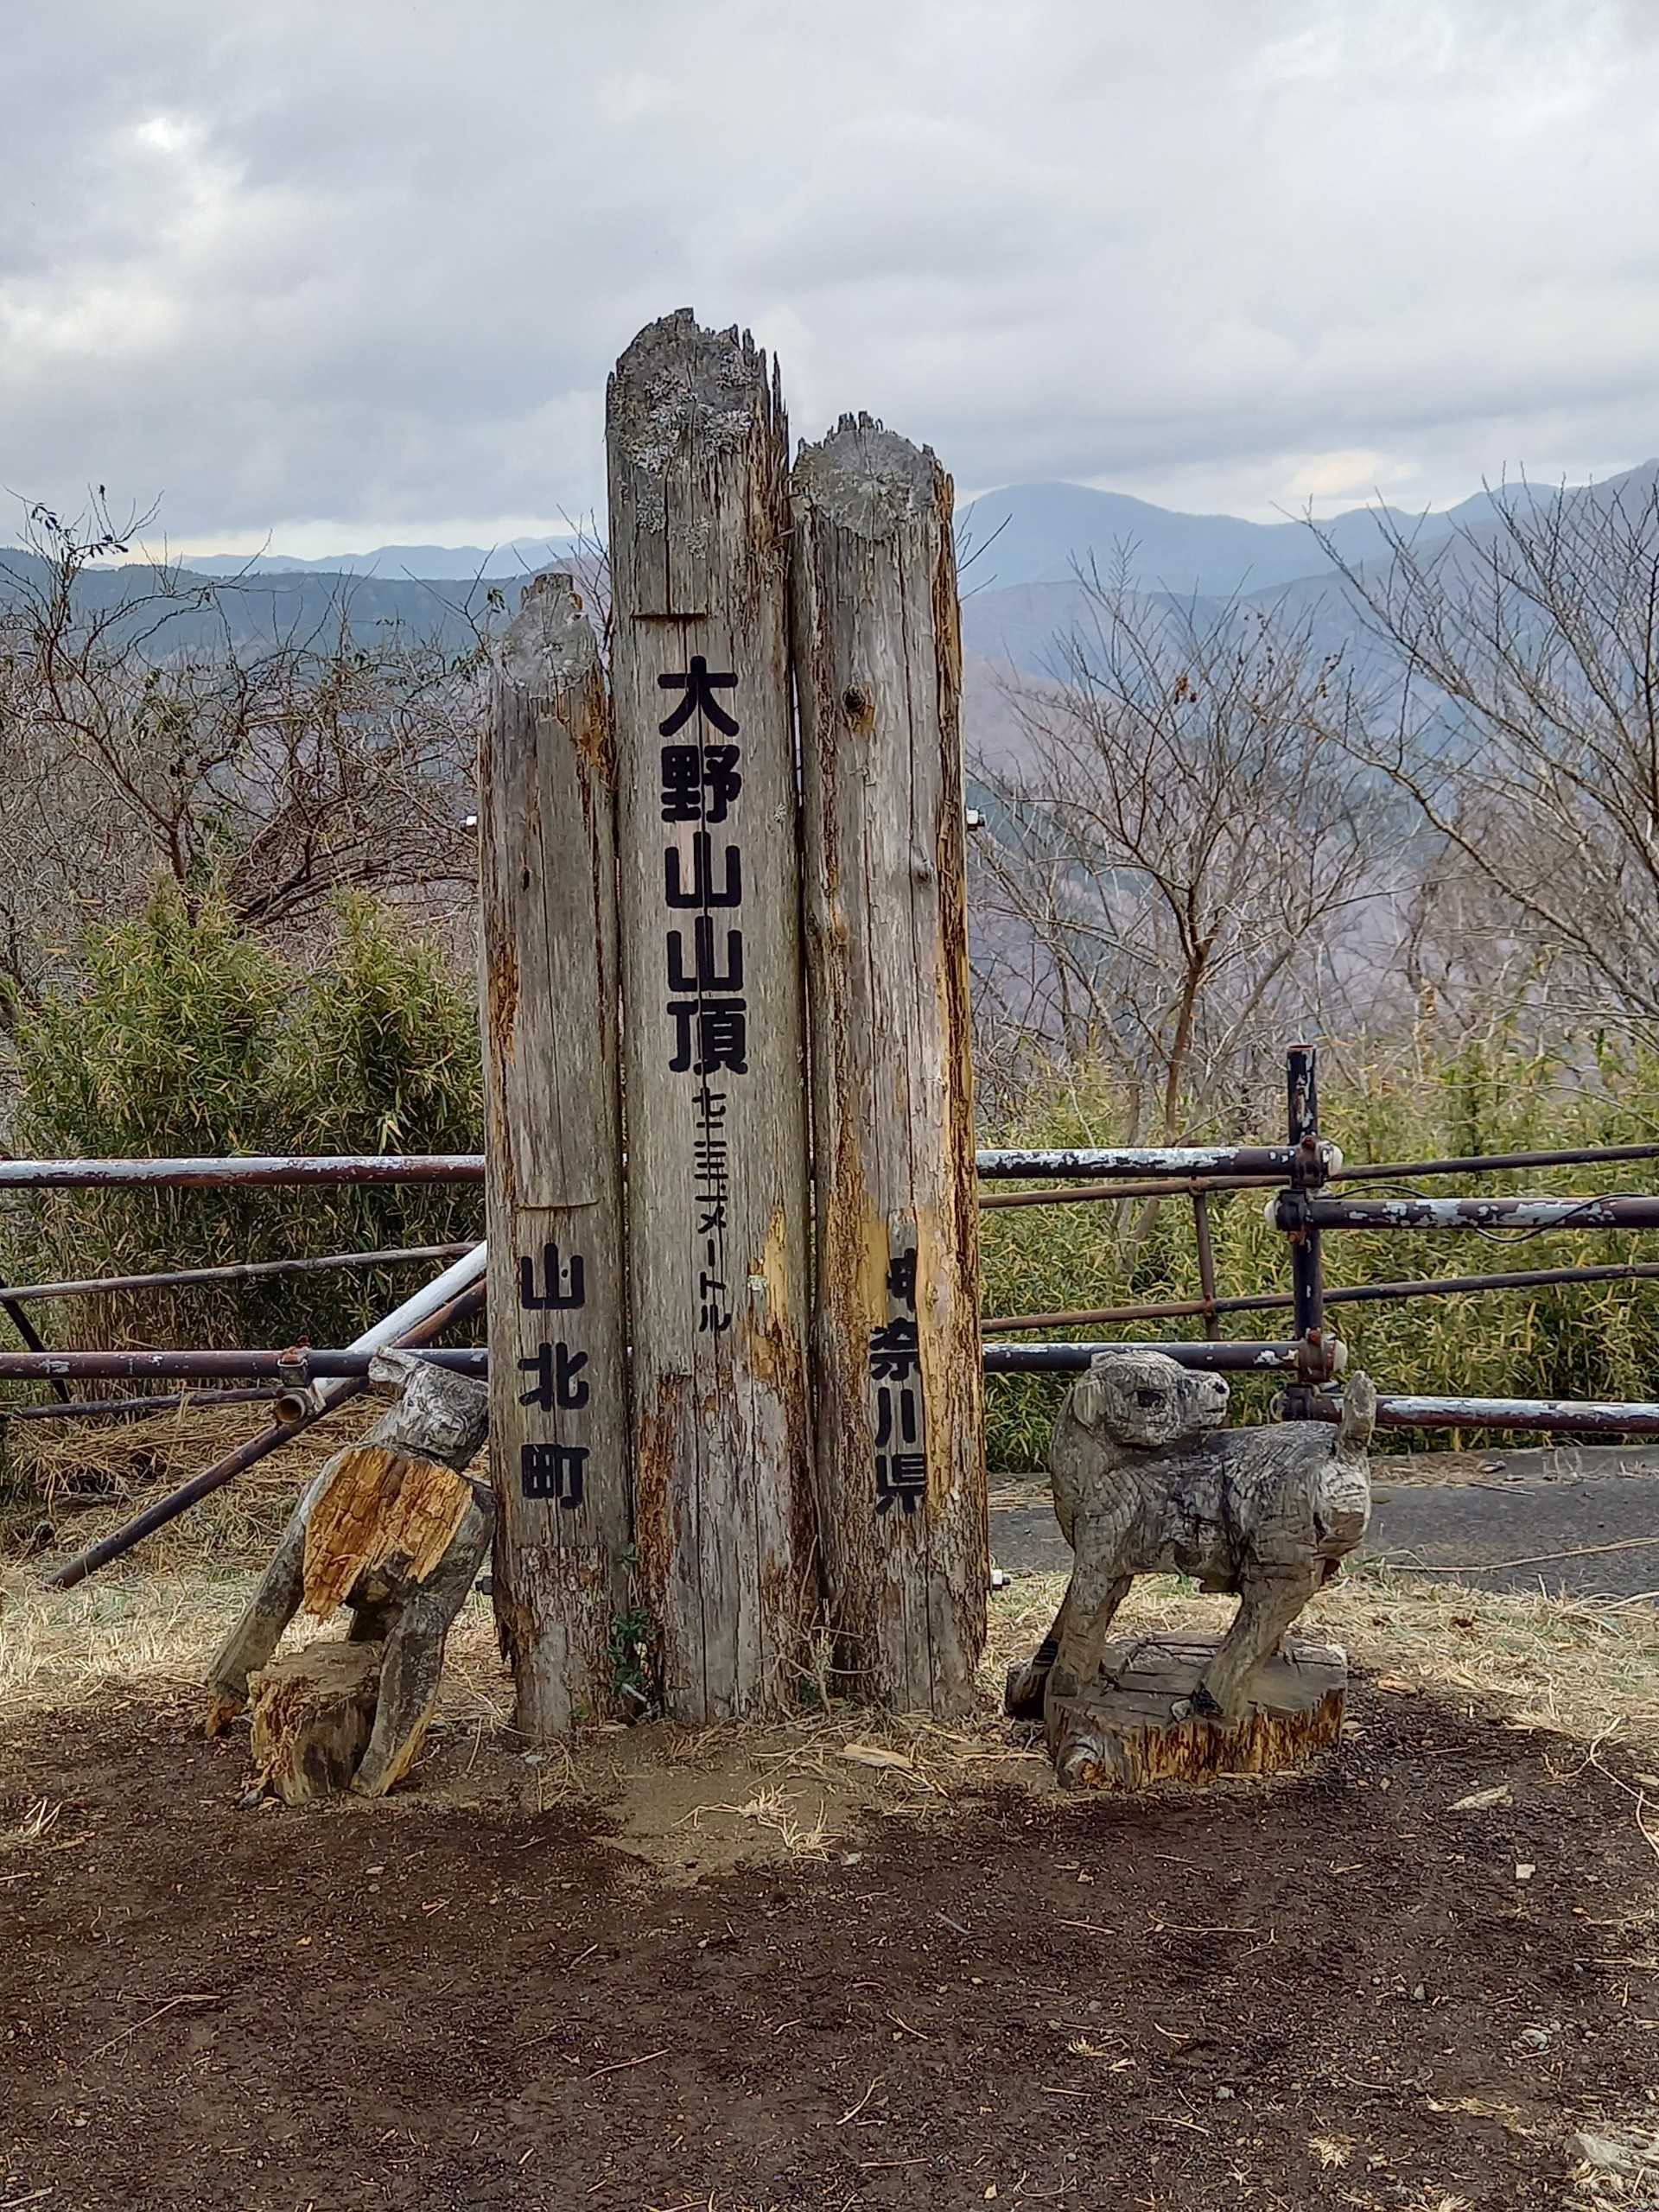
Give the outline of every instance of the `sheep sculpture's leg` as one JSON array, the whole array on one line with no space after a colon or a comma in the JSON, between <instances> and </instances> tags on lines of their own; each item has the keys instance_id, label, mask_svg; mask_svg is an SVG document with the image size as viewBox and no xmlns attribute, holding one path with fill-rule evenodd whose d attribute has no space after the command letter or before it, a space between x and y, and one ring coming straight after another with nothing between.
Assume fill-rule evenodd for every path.
<instances>
[{"instance_id":1,"label":"sheep sculpture's leg","mask_svg":"<svg viewBox=\"0 0 1659 2212\"><path fill-rule=\"evenodd\" d=\"M1226 1637L1204 1670L1190 1706L1193 1714L1233 1719L1248 1701L1249 1686L1259 1667L1277 1651L1285 1634L1320 1586L1325 1563L1317 1560L1300 1571L1245 1581L1236 1615Z\"/></svg>"},{"instance_id":2,"label":"sheep sculpture's leg","mask_svg":"<svg viewBox=\"0 0 1659 2212\"><path fill-rule=\"evenodd\" d=\"M1120 1553L1115 1545L1109 1553L1091 1543L1080 1520L1078 1529L1079 1542L1073 1577L1055 1632L1058 1648L1047 1682L1048 1695L1073 1696L1096 1679L1103 1663L1111 1622L1132 1586L1133 1573L1117 1573Z\"/></svg>"},{"instance_id":3,"label":"sheep sculpture's leg","mask_svg":"<svg viewBox=\"0 0 1659 2212\"><path fill-rule=\"evenodd\" d=\"M423 1745L442 1675L448 1630L465 1599L490 1543L494 1519L493 1507L480 1501L471 1504L444 1558L426 1581L412 1586L391 1612L372 1734L350 1785L356 1794L384 1796L408 1772Z\"/></svg>"},{"instance_id":4,"label":"sheep sculpture's leg","mask_svg":"<svg viewBox=\"0 0 1659 2212\"><path fill-rule=\"evenodd\" d=\"M248 1703L250 1675L268 1664L282 1637L302 1603L306 1529L310 1511L326 1479L321 1475L308 1487L300 1506L289 1522L252 1600L212 1663L206 1683L211 1696L205 1726L209 1736L219 1735Z\"/></svg>"},{"instance_id":5,"label":"sheep sculpture's leg","mask_svg":"<svg viewBox=\"0 0 1659 2212\"><path fill-rule=\"evenodd\" d=\"M1054 1620L1034 1653L1023 1667L1011 1669L1005 1688L1004 1711L1009 1719L1040 1723L1044 1719L1048 1681L1071 1618L1072 1590L1070 1583Z\"/></svg>"}]
</instances>

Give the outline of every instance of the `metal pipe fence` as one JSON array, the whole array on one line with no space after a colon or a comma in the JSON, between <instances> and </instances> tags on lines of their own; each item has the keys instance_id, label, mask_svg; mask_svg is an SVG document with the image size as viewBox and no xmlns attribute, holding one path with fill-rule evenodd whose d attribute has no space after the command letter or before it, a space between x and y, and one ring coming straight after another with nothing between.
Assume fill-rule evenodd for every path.
<instances>
[{"instance_id":1,"label":"metal pipe fence","mask_svg":"<svg viewBox=\"0 0 1659 2212\"><path fill-rule=\"evenodd\" d=\"M1325 1313L1338 1306L1659 1278L1659 1262L1630 1262L1338 1286L1325 1284L1322 1240L1325 1231L1624 1231L1659 1228L1659 1197L1626 1194L1434 1198L1350 1196L1330 1186L1659 1160L1659 1143L1462 1156L1402 1163L1348 1163L1320 1136L1316 1053L1299 1045L1287 1053L1287 1142L1264 1145L982 1149L976 1157L985 1209L1185 1197L1192 1207L1200 1293L1198 1297L988 1317L983 1335L1194 1319L1205 1337L1156 1345L1194 1369L1288 1373L1280 1408L1285 1416L1325 1418L1334 1402L1322 1393L1338 1357ZM4 1419L90 1417L256 1399L316 1377L351 1382L367 1370L359 1349L51 1351L42 1346L21 1306L55 1298L82 1298L448 1258L467 1248L439 1246L315 1255L0 1287L0 1303L29 1349L0 1354L0 1379L49 1381L60 1402L3 1408ZM482 1154L250 1156L222 1159L0 1160L0 1190L232 1188L482 1181ZM1288 1243L1289 1289L1219 1295L1209 1203L1215 1196L1274 1191L1272 1219ZM1387 1426L1564 1428L1574 1409L1554 1402L1395 1395L1382 1398ZM984 1345L988 1374L1076 1372L1111 1344L1071 1341ZM185 1391L140 1399L73 1398L70 1382L118 1380L267 1382L270 1390ZM1600 1403L1579 1408L1576 1433L1647 1432L1648 1406ZM1228 1340L1220 1332L1225 1316L1288 1311L1293 1328L1287 1338ZM482 1372L480 1349L429 1354L471 1372Z\"/></svg>"},{"instance_id":2,"label":"metal pipe fence","mask_svg":"<svg viewBox=\"0 0 1659 2212\"><path fill-rule=\"evenodd\" d=\"M987 1374L1065 1372L1085 1371L1094 1357L1114 1351L1164 1353L1191 1370L1219 1372L1298 1372L1306 1350L1298 1341L1210 1341L1186 1339L1160 1343L1048 1342L1018 1345L985 1345L982 1356Z\"/></svg>"},{"instance_id":3,"label":"metal pipe fence","mask_svg":"<svg viewBox=\"0 0 1659 2212\"><path fill-rule=\"evenodd\" d=\"M1500 1272L1324 1287L1324 1305L1401 1301L1498 1291L1659 1279L1659 1262L1618 1262L1573 1267ZM981 1325L985 1334L1065 1327L1116 1325L1175 1319L1209 1319L1239 1313L1291 1309L1294 1301L1290 1292L1263 1292L1176 1301L1089 1309L1058 1309L1052 1313L988 1317Z\"/></svg>"},{"instance_id":4,"label":"metal pipe fence","mask_svg":"<svg viewBox=\"0 0 1659 2212\"><path fill-rule=\"evenodd\" d=\"M281 1394L275 1385L264 1388L225 1388L151 1395L131 1398L99 1398L53 1400L0 1408L0 1421L25 1422L46 1420L111 1421L147 1419L165 1412L214 1412L230 1406L255 1403L272 1404Z\"/></svg>"},{"instance_id":5,"label":"metal pipe fence","mask_svg":"<svg viewBox=\"0 0 1659 2212\"><path fill-rule=\"evenodd\" d=\"M397 1155L239 1156L167 1159L118 1158L35 1160L0 1160L0 1190L53 1190L136 1187L176 1188L235 1188L295 1185L418 1183L481 1183L485 1173L483 1154L467 1155Z\"/></svg>"},{"instance_id":6,"label":"metal pipe fence","mask_svg":"<svg viewBox=\"0 0 1659 2212\"><path fill-rule=\"evenodd\" d=\"M1293 1191L1281 1196L1275 1206L1275 1224L1294 1239L1300 1231L1389 1230L1630 1230L1659 1228L1659 1196L1593 1196L1565 1198L1506 1197L1447 1198L1413 1198L1366 1199L1311 1197Z\"/></svg>"},{"instance_id":7,"label":"metal pipe fence","mask_svg":"<svg viewBox=\"0 0 1659 2212\"><path fill-rule=\"evenodd\" d=\"M265 1379L282 1389L303 1389L315 1381L362 1377L369 1372L372 1354L357 1349L308 1347L293 1353L252 1348L200 1350L160 1348L124 1351L76 1351L0 1354L0 1382L54 1376L74 1382L156 1379ZM992 1373L1077 1371L1086 1369L1094 1356L1113 1350L1163 1352L1193 1370L1225 1372L1297 1370L1305 1350L1296 1340L1179 1340L1157 1344L1055 1343L986 1346L983 1354L986 1370ZM419 1356L454 1371L481 1377L488 1376L488 1350L475 1346L423 1351ZM268 1392L226 1392L207 1397L209 1405L230 1399L265 1397ZM116 1402L158 1408L162 1400ZM40 1410L60 1415L67 1409L54 1405ZM86 1401L86 1406L101 1410L99 1401Z\"/></svg>"},{"instance_id":8,"label":"metal pipe fence","mask_svg":"<svg viewBox=\"0 0 1659 2212\"><path fill-rule=\"evenodd\" d=\"M121 1276L73 1279L5 1287L6 1300L35 1301L160 1290L331 1271L368 1271L381 1267L454 1259L473 1249L468 1241L444 1244L296 1257L261 1262L236 1262L192 1268L148 1272Z\"/></svg>"},{"instance_id":9,"label":"metal pipe fence","mask_svg":"<svg viewBox=\"0 0 1659 2212\"><path fill-rule=\"evenodd\" d=\"M1376 1417L1379 1427L1398 1428L1475 1427L1509 1431L1535 1431L1605 1438L1627 1434L1659 1435L1659 1403L1637 1402L1549 1401L1389 1395L1379 1398ZM1310 1403L1309 1417L1331 1421L1340 1419L1340 1399L1317 1393Z\"/></svg>"}]
</instances>

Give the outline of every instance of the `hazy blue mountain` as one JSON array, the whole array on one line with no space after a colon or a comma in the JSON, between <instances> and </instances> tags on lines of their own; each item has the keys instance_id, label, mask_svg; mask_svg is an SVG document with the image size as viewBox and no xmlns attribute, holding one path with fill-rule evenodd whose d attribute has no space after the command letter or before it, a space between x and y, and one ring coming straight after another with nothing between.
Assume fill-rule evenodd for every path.
<instances>
[{"instance_id":1,"label":"hazy blue mountain","mask_svg":"<svg viewBox=\"0 0 1659 2212\"><path fill-rule=\"evenodd\" d=\"M84 570L75 588L79 606L96 614L129 608L114 621L110 637L143 639L143 651L151 657L218 650L227 635L238 650L304 646L327 652L345 624L360 645L400 632L458 654L472 649L481 629L503 619L491 602L492 592L515 613L518 596L515 583L351 575L305 569L253 575L237 581L188 570L168 571L166 597L159 600L156 572L139 563ZM43 585L49 573L45 563L28 551L0 547L0 604Z\"/></svg>"},{"instance_id":2,"label":"hazy blue mountain","mask_svg":"<svg viewBox=\"0 0 1659 2212\"><path fill-rule=\"evenodd\" d=\"M969 558L963 589L995 598L1021 588L1071 585L1079 567L1096 563L1103 580L1116 576L1122 560L1124 583L1138 591L1223 598L1258 594L1330 577L1332 563L1306 523L1260 524L1224 515L1185 515L1125 495L1067 483L1015 485L982 495L958 516L958 536ZM1449 509L1417 514L1377 503L1319 522L1340 558L1358 565L1382 553L1383 523L1413 532L1419 547L1428 547L1459 529L1481 531L1496 525L1500 499L1527 497L1527 486L1514 481L1473 495ZM1638 502L1651 493L1659 464L1649 461L1598 484L1577 488L1577 497L1593 501L1618 496ZM1011 607L1005 619L1014 630L1022 628L1028 609ZM1530 486L1534 497L1551 499L1557 486L1541 482Z\"/></svg>"},{"instance_id":3,"label":"hazy blue mountain","mask_svg":"<svg viewBox=\"0 0 1659 2212\"><path fill-rule=\"evenodd\" d=\"M1062 671L1058 641L1088 622L1088 598L1077 582L1076 563L1093 558L1107 576L1122 546L1136 592L1196 601L1200 620L1235 596L1279 608L1287 621L1309 627L1316 650L1374 655L1319 543L1306 526L1177 513L1124 495L1058 482L1014 486L982 496L959 517L960 538L970 561L963 576L965 650L991 669L1046 676ZM395 625L461 652L474 644L478 627L502 620L491 591L516 609L518 582L572 557L573 540L524 537L495 549L391 544L327 563L270 553L252 563L218 556L177 575L178 611L151 650L210 649L227 626L239 645L324 635L344 618L361 639ZM1324 525L1342 557L1359 566L1380 554L1379 517L1415 531L1420 547L1447 540L1454 526L1472 534L1472 546L1447 543L1445 554L1454 570L1478 556L1480 543L1498 528L1497 499L1526 494L1516 486L1478 493L1452 508L1414 518L1393 509L1356 509ZM87 606L109 608L154 588L153 573L137 566L90 569L79 586ZM1659 461L1648 461L1573 495L1597 504L1620 498L1634 508L1656 493ZM40 580L46 571L29 554L0 547L0 600L6 595L7 576ZM1554 486L1538 484L1535 496L1553 499Z\"/></svg>"},{"instance_id":4,"label":"hazy blue mountain","mask_svg":"<svg viewBox=\"0 0 1659 2212\"><path fill-rule=\"evenodd\" d=\"M1303 523L1261 524L1224 515L1188 515L1128 496L1063 482L1014 486L984 494L958 516L958 535L971 558L964 585L990 590L1067 582L1092 559L1103 576L1116 573L1121 555L1127 584L1141 590L1224 596L1285 584L1329 567L1313 531ZM1408 527L1416 518L1380 506L1353 510L1322 524L1344 559L1368 558L1380 546L1379 518ZM1423 526L1429 535L1441 534L1450 524L1441 517L1427 516Z\"/></svg>"},{"instance_id":5,"label":"hazy blue mountain","mask_svg":"<svg viewBox=\"0 0 1659 2212\"><path fill-rule=\"evenodd\" d=\"M404 544L384 545L364 554L351 553L308 559L283 555L181 556L184 566L194 574L218 577L244 574L330 573L378 576L388 581L412 579L432 581L499 580L526 575L570 558L578 541L567 537L519 537L491 548Z\"/></svg>"},{"instance_id":6,"label":"hazy blue mountain","mask_svg":"<svg viewBox=\"0 0 1659 2212\"><path fill-rule=\"evenodd\" d=\"M1181 516L1116 495L1059 485L1014 487L975 503L982 518L968 533L973 545L986 542L985 522L1009 518L1004 534L968 567L963 577L963 628L965 650L1004 667L1040 676L1063 673L1059 641L1090 626L1090 608L1067 547L1072 543L1084 562L1092 552L1106 581L1114 541L1099 537L1132 514L1152 518L1128 566L1128 582L1139 594L1195 600L1199 618L1217 616L1229 598L1274 607L1290 625L1306 626L1317 652L1352 652L1369 660L1382 650L1364 633L1321 546L1305 524L1260 525L1230 518ZM1503 501L1554 500L1555 485L1513 483L1474 495L1450 509L1414 518L1390 509L1356 510L1322 525L1338 556L1360 569L1386 556L1378 519L1386 518L1412 534L1419 550L1439 550L1450 577L1472 572L1497 531ZM1659 461L1649 461L1596 484L1573 488L1573 502L1600 506L1619 500L1634 522L1659 494ZM1255 563L1246 575L1235 565L1249 554ZM1022 564L1040 574L1014 577Z\"/></svg>"}]
</instances>

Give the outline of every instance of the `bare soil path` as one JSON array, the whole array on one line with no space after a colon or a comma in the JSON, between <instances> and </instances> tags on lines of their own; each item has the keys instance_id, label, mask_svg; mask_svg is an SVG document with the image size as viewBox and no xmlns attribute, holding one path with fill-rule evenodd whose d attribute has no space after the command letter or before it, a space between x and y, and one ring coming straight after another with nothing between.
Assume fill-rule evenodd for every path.
<instances>
[{"instance_id":1,"label":"bare soil path","mask_svg":"<svg viewBox=\"0 0 1659 2212\"><path fill-rule=\"evenodd\" d=\"M823 2208L1117 2207L1517 2208L1563 2202L1568 2130L1639 2106L1659 2052L1656 1859L1615 1782L1567 1739L1361 1682L1350 1705L1359 1731L1338 1759L1308 1777L1127 1802L1060 1801L1011 1764L1007 1785L969 1789L931 1815L879 1797L758 1857L751 1847L770 1752L696 1745L669 1776L640 1730L609 1801L526 1805L524 1764L476 1732L447 1737L401 1799L298 1813L236 1810L243 1747L200 1740L189 1704L142 1697L28 1722L0 1744L0 2204L257 2212L449 2212L449 2208Z\"/></svg>"}]
</instances>

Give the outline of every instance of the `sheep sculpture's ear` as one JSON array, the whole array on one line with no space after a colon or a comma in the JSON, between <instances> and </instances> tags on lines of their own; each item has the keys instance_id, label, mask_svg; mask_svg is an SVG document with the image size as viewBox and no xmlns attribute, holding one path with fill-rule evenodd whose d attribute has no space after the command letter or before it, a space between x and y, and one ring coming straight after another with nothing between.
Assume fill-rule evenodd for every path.
<instances>
[{"instance_id":1,"label":"sheep sculpture's ear","mask_svg":"<svg viewBox=\"0 0 1659 2212\"><path fill-rule=\"evenodd\" d=\"M1182 1391L1185 1425L1196 1433L1225 1426L1230 1403L1230 1387L1224 1376L1199 1371L1187 1371L1183 1376Z\"/></svg>"},{"instance_id":2,"label":"sheep sculpture's ear","mask_svg":"<svg viewBox=\"0 0 1659 2212\"><path fill-rule=\"evenodd\" d=\"M1085 1374L1074 1384L1071 1395L1071 1410L1073 1416L1084 1427L1092 1430L1099 1425L1103 1408L1101 1383L1092 1374Z\"/></svg>"}]
</instances>

